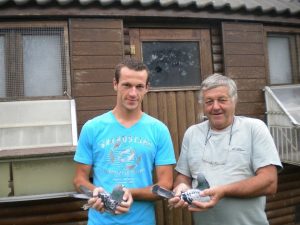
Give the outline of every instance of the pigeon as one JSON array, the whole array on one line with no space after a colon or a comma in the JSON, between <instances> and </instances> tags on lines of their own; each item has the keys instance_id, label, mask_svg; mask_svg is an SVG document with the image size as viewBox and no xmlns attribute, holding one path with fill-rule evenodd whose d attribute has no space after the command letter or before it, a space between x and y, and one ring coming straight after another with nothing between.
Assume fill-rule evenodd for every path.
<instances>
[{"instance_id":1,"label":"pigeon","mask_svg":"<svg viewBox=\"0 0 300 225\"><path fill-rule=\"evenodd\" d=\"M153 193L164 198L169 199L175 197L175 193L171 191L161 187L160 186L156 184L156 186L155 184L152 188L152 193Z\"/></svg>"},{"instance_id":2,"label":"pigeon","mask_svg":"<svg viewBox=\"0 0 300 225\"><path fill-rule=\"evenodd\" d=\"M180 199L181 198L182 199L189 204L192 204L193 201L207 202L210 201L210 197L208 196L201 196L202 191L205 189L209 188L210 186L204 175L201 173L200 172L197 176L197 181L198 183L196 188L187 190L187 191L181 193ZM163 188L158 185L154 185L152 188L152 192L164 198L169 199L175 197L175 193L174 192Z\"/></svg>"},{"instance_id":3,"label":"pigeon","mask_svg":"<svg viewBox=\"0 0 300 225\"><path fill-rule=\"evenodd\" d=\"M101 198L102 202L103 202L105 211L110 213L114 214L115 211L117 207L123 200L124 191L123 189L123 185L117 185L113 190L111 194L105 191L98 194L98 197ZM93 197L93 195L92 191L87 188L83 186L80 186L80 190L83 192L79 194L77 193L72 195L74 196L72 197L84 199L89 199ZM85 210L89 209L92 205L85 203L82 208Z\"/></svg>"},{"instance_id":4,"label":"pigeon","mask_svg":"<svg viewBox=\"0 0 300 225\"><path fill-rule=\"evenodd\" d=\"M182 193L181 196L182 199L190 204L192 204L192 201L196 200L194 201L206 202L210 201L210 197L208 196L201 196L202 191L206 189L210 188L210 186L203 173L198 173L197 176L197 181L198 183L196 188L194 189L190 189L185 192Z\"/></svg>"}]
</instances>

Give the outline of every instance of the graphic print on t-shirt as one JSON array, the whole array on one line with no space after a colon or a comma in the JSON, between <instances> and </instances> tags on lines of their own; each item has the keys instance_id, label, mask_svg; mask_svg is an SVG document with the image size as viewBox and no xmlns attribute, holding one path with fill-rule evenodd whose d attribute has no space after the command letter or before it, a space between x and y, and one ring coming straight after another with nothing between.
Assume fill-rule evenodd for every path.
<instances>
[{"instance_id":1,"label":"graphic print on t-shirt","mask_svg":"<svg viewBox=\"0 0 300 225\"><path fill-rule=\"evenodd\" d=\"M119 184L136 182L137 176L145 172L145 167L151 166L146 163L147 162L142 163L142 159L143 155L151 153L151 151L153 144L149 142L146 138L142 138L137 136L123 136L119 137L107 139L101 142L100 146L102 152L105 152L101 161L101 165L103 172L112 176L113 182ZM148 155L144 157L150 157Z\"/></svg>"}]
</instances>

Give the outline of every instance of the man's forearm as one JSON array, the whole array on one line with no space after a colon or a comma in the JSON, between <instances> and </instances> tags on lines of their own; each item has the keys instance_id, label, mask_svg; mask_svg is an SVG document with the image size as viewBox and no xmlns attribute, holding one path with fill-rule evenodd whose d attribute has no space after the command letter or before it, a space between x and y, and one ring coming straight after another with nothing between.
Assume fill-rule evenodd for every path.
<instances>
[{"instance_id":1,"label":"man's forearm","mask_svg":"<svg viewBox=\"0 0 300 225\"><path fill-rule=\"evenodd\" d=\"M187 186L191 186L191 178L188 177L181 174L178 174L175 180L174 184L174 188L180 184L181 183L183 183L187 185Z\"/></svg>"},{"instance_id":2,"label":"man's forearm","mask_svg":"<svg viewBox=\"0 0 300 225\"><path fill-rule=\"evenodd\" d=\"M276 193L277 189L277 170L275 166L268 166L258 170L256 176L237 182L231 184L225 185L221 188L223 188L224 196L231 197L253 197L272 194Z\"/></svg>"},{"instance_id":3,"label":"man's forearm","mask_svg":"<svg viewBox=\"0 0 300 225\"><path fill-rule=\"evenodd\" d=\"M139 188L131 188L129 189L131 193L134 200L138 200L153 201L158 200L161 198L155 194L152 193L152 186L147 186L149 187Z\"/></svg>"}]
</instances>

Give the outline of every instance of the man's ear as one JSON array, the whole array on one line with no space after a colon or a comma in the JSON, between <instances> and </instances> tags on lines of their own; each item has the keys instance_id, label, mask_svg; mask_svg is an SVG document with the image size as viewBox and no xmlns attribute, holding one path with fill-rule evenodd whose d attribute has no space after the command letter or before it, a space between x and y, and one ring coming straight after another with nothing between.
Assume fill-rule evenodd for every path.
<instances>
[{"instance_id":1,"label":"man's ear","mask_svg":"<svg viewBox=\"0 0 300 225\"><path fill-rule=\"evenodd\" d=\"M150 86L150 82L148 82L146 86L146 94L149 90Z\"/></svg>"},{"instance_id":2,"label":"man's ear","mask_svg":"<svg viewBox=\"0 0 300 225\"><path fill-rule=\"evenodd\" d=\"M118 84L115 78L114 77L113 82L114 90L117 91L117 86Z\"/></svg>"}]
</instances>

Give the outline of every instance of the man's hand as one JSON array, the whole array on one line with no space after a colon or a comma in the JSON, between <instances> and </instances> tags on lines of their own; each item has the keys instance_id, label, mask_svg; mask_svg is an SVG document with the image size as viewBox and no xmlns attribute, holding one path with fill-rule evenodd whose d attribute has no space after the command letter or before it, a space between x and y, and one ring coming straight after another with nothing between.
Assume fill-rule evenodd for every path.
<instances>
[{"instance_id":1,"label":"man's hand","mask_svg":"<svg viewBox=\"0 0 300 225\"><path fill-rule=\"evenodd\" d=\"M115 214L120 214L127 213L129 210L133 202L132 194L131 193L127 188L123 188L124 192L123 201L118 205L116 209Z\"/></svg>"},{"instance_id":2,"label":"man's hand","mask_svg":"<svg viewBox=\"0 0 300 225\"><path fill-rule=\"evenodd\" d=\"M182 192L184 192L190 189L191 187L184 183L181 183L175 187L173 191L174 192L176 196L180 196Z\"/></svg>"},{"instance_id":3,"label":"man's hand","mask_svg":"<svg viewBox=\"0 0 300 225\"><path fill-rule=\"evenodd\" d=\"M104 192L104 189L100 187L98 187L93 190L93 196L92 198L88 200L88 205L89 205L93 208L102 213L105 211L104 204L101 199L101 198L98 197L100 192L101 193Z\"/></svg>"},{"instance_id":4,"label":"man's hand","mask_svg":"<svg viewBox=\"0 0 300 225\"><path fill-rule=\"evenodd\" d=\"M190 189L190 188L191 187L184 183L180 183L180 184L176 186L173 190L174 194L175 192L175 197L172 198L168 200L168 205L169 209L182 207L187 207L188 205L188 203L181 199L181 193L186 191Z\"/></svg>"},{"instance_id":5,"label":"man's hand","mask_svg":"<svg viewBox=\"0 0 300 225\"><path fill-rule=\"evenodd\" d=\"M192 205L189 205L188 210L191 211L206 211L206 210L214 207L224 196L224 192L222 186L219 186L207 189L206 189L201 192L201 196L208 196L210 197L210 201L206 202L194 201L193 200Z\"/></svg>"},{"instance_id":6,"label":"man's hand","mask_svg":"<svg viewBox=\"0 0 300 225\"><path fill-rule=\"evenodd\" d=\"M94 197L90 199L89 198L88 204L92 206L91 207L102 213L106 211L111 211L111 209L107 209L105 206L106 203L104 202L103 201L99 196L100 193L105 193L104 189L102 187L98 187L94 189L93 194ZM133 202L133 199L131 194L129 190L125 188L123 188L124 193L123 198L123 199L116 207L113 212L115 214L122 214L128 212Z\"/></svg>"}]
</instances>

